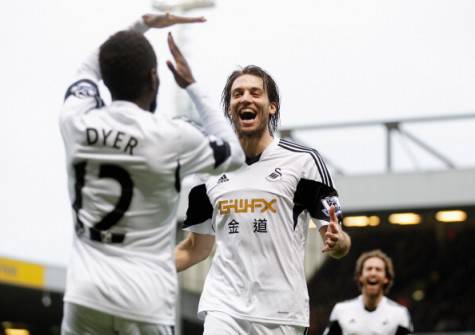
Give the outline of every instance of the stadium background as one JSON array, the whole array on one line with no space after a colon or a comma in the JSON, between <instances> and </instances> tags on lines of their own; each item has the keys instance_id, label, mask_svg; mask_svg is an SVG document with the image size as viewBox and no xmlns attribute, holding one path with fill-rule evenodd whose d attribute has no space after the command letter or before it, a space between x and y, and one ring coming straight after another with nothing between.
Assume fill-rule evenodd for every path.
<instances>
[{"instance_id":1,"label":"stadium background","mask_svg":"<svg viewBox=\"0 0 475 335\"><path fill-rule=\"evenodd\" d=\"M189 57L198 78L202 78L216 102L226 74L238 64L256 63L264 66L274 75L281 88L283 99L282 135L317 148L327 159L338 184L346 216L378 217L364 226L346 228L353 239L353 250L340 262L322 259L315 230L310 232L307 268L311 307L311 334L320 334L334 303L358 294L352 279L353 263L360 252L377 247L388 253L396 263L396 282L389 296L409 307L417 332L474 332L475 293L472 284L475 274L473 241L475 225L475 161L474 146L475 106L475 4L471 1L426 0L389 2L379 1L276 1L271 5L248 0L236 2L218 2L213 9L198 9L187 14L207 15L207 25L174 30ZM74 69L84 55L113 31L126 25L141 13L150 10L150 1L85 1L80 4L52 0L45 1L2 2L0 9L1 35L6 52L2 54L2 78L0 82L6 120L0 126L0 134L4 152L0 172L3 177L0 191L0 322L3 329L29 328L32 334L57 334L61 316L64 273L71 241L71 217L66 192L62 146L57 127L57 116L63 92ZM182 317L181 330L183 334L199 333L200 324L195 315L196 303L207 266L203 264L181 275L182 294L178 308ZM182 113L187 107L165 70L160 71L163 80L158 107L171 113ZM459 222L440 222L434 217L439 210L463 210L467 216ZM417 213L421 222L411 225L389 223L391 213ZM164 46L158 42L163 35L153 32L149 36L154 39L162 61L168 58Z\"/></svg>"},{"instance_id":2,"label":"stadium background","mask_svg":"<svg viewBox=\"0 0 475 335\"><path fill-rule=\"evenodd\" d=\"M309 230L306 265L311 307L311 321L310 334L321 334L334 304L358 294L353 278L355 260L361 252L379 247L393 258L396 270L396 280L389 296L409 308L417 333L475 332L475 293L472 283L475 273L475 249L472 242L475 237L475 190L471 181L475 180L475 169L441 171L361 176L335 176L336 182L340 186L342 202L346 205L345 228L352 238L353 244L350 254L341 260L325 259L319 251L322 247L316 229ZM62 293L64 288L65 268L32 263L14 259L0 258L0 319L4 329L28 329L33 334L58 334L62 311ZM201 321L196 318L196 310L199 296L210 261L209 260L180 274L181 296L178 308L180 316L178 329L183 334L201 334ZM366 199L351 198L359 193L361 188L366 190ZM179 218L183 218L187 199L182 199ZM443 211L462 215L445 218L439 215ZM393 218L396 213L410 213L407 217ZM183 232L177 231L178 239L183 238Z\"/></svg>"}]
</instances>

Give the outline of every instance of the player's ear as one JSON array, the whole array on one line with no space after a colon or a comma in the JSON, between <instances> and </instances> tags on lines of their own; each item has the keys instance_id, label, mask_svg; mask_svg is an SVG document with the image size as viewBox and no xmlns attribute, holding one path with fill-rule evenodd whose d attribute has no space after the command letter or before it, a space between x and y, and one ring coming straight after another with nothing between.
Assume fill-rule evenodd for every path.
<instances>
[{"instance_id":1,"label":"player's ear","mask_svg":"<svg viewBox=\"0 0 475 335\"><path fill-rule=\"evenodd\" d=\"M270 104L269 113L270 115L274 115L276 113L277 109L277 104L275 102L271 102Z\"/></svg>"},{"instance_id":2,"label":"player's ear","mask_svg":"<svg viewBox=\"0 0 475 335\"><path fill-rule=\"evenodd\" d=\"M155 67L151 69L149 74L149 78L151 85L151 86L155 93L156 91L157 93L159 86L160 82L156 67Z\"/></svg>"},{"instance_id":3,"label":"player's ear","mask_svg":"<svg viewBox=\"0 0 475 335\"><path fill-rule=\"evenodd\" d=\"M362 290L362 289L364 285L364 283L362 279L362 275L361 274L358 278L358 281L357 279L359 289Z\"/></svg>"}]
</instances>

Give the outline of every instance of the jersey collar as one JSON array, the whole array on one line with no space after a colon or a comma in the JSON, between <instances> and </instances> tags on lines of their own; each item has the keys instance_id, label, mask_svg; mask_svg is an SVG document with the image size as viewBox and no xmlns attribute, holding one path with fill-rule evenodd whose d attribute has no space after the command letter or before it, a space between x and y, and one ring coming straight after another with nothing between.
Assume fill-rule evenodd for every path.
<instances>
[{"instance_id":1,"label":"jersey collar","mask_svg":"<svg viewBox=\"0 0 475 335\"><path fill-rule=\"evenodd\" d=\"M124 100L115 100L110 104L115 108L113 109L124 110L130 111L131 110L143 112L149 112L140 108L139 106L132 102Z\"/></svg>"},{"instance_id":2,"label":"jersey collar","mask_svg":"<svg viewBox=\"0 0 475 335\"><path fill-rule=\"evenodd\" d=\"M246 163L247 165L251 165L261 160L266 158L269 152L272 151L273 148L277 146L280 140L281 139L276 136L275 135L271 143L265 148L263 152L258 155L254 157L246 157Z\"/></svg>"}]
</instances>

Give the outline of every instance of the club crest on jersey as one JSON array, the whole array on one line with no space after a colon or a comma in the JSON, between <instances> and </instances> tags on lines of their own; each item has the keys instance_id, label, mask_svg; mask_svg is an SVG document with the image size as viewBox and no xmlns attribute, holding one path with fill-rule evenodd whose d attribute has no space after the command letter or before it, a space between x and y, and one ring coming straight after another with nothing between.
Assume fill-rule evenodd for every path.
<instances>
[{"instance_id":1,"label":"club crest on jersey","mask_svg":"<svg viewBox=\"0 0 475 335\"><path fill-rule=\"evenodd\" d=\"M277 199L275 197L269 201L265 199L261 198L257 198L253 199L236 199L222 200L218 202L218 210L221 215L226 215L232 212L237 213L253 213L257 212L262 213L269 211L273 213L277 213L277 209L275 208Z\"/></svg>"},{"instance_id":2,"label":"club crest on jersey","mask_svg":"<svg viewBox=\"0 0 475 335\"><path fill-rule=\"evenodd\" d=\"M322 199L321 201L324 207L322 211L328 218L329 214L329 210L332 205L335 209L335 213L337 217L341 217L342 213L342 210L337 196L330 196Z\"/></svg>"},{"instance_id":3,"label":"club crest on jersey","mask_svg":"<svg viewBox=\"0 0 475 335\"><path fill-rule=\"evenodd\" d=\"M275 170L269 174L266 178L267 180L271 181L275 181L281 179L282 175L281 168L275 168Z\"/></svg>"}]
</instances>

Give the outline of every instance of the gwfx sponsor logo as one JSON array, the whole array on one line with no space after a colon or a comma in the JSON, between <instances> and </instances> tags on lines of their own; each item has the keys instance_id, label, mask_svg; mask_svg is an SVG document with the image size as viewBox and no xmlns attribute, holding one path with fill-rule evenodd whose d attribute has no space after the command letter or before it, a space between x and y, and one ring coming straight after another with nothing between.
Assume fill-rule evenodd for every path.
<instances>
[{"instance_id":1,"label":"gwfx sponsor logo","mask_svg":"<svg viewBox=\"0 0 475 335\"><path fill-rule=\"evenodd\" d=\"M269 211L273 213L277 213L276 204L277 199L272 199L269 201L263 198L257 198L253 199L238 199L222 200L218 202L218 210L221 215L226 215L232 212L237 213L256 213L254 212L263 213Z\"/></svg>"}]
</instances>

